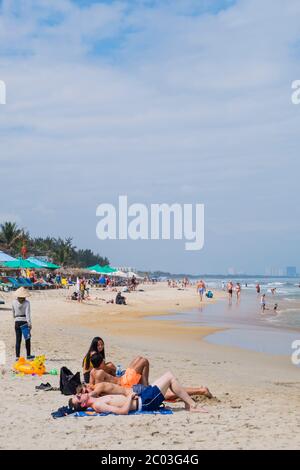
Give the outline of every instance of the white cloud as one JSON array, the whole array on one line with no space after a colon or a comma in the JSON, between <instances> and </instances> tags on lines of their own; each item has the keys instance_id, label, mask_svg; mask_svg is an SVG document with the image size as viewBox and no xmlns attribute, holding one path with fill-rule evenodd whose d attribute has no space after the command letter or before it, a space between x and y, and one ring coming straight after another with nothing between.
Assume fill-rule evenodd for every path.
<instances>
[{"instance_id":1,"label":"white cloud","mask_svg":"<svg viewBox=\"0 0 300 470\"><path fill-rule=\"evenodd\" d=\"M71 224L69 218L80 217L94 230L94 209L104 195L109 200L124 192L140 201L193 200L207 204L207 221L220 232L227 233L228 219L238 218L247 238L248 223L264 224L264 210L252 211L251 206L259 201L259 207L267 210L272 231L276 225L282 230L277 208L289 210L285 222L299 214L296 185L299 118L299 109L290 103L290 85L298 73L295 56L300 38L299 23L300 4L295 0L284 4L278 0L242 0L217 14L191 15L197 2L169 2L167 9L160 1L152 8L140 1L134 9L125 1L80 8L72 1L21 1L4 0L0 20L0 78L7 83L7 105L0 108L0 145L1 185L10 196L7 202L9 212L21 214L28 227L38 225L34 219L37 210L46 230L49 218L56 212L58 228L67 231ZM211 259L204 249L194 261L196 267L199 259L210 266ZM182 254L174 263L189 269L191 261ZM74 229L80 243L85 244L85 230L79 226ZM257 261L246 254L242 264L252 267ZM228 254L218 259L222 266L226 266ZM151 248L149 254L141 264L151 263ZM126 261L124 250L116 254ZM134 255L134 250L128 250L128 258ZM31 206L37 208L31 216ZM115 246L108 255L119 249Z\"/></svg>"}]
</instances>

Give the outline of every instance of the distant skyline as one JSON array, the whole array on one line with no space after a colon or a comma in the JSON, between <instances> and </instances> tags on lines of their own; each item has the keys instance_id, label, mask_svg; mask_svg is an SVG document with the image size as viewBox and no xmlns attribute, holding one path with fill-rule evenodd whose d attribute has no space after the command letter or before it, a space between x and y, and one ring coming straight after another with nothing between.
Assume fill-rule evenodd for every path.
<instances>
[{"instance_id":1,"label":"distant skyline","mask_svg":"<svg viewBox=\"0 0 300 470\"><path fill-rule=\"evenodd\" d=\"M0 78L6 85L6 105L0 105L0 165L1 187L0 222L11 220L28 229L33 236L72 236L77 247L91 249L110 259L112 265L128 265L144 270L196 273L226 273L229 267L252 274L264 273L267 266L300 266L299 238L300 222L299 197L300 107L291 102L292 82L300 78L299 64L300 52L300 1L260 0L73 0L0 0ZM184 241L99 241L96 236L96 208L101 202L115 204L121 194L126 194L130 203L203 203L205 207L205 243L201 252L184 251Z\"/></svg>"}]
</instances>

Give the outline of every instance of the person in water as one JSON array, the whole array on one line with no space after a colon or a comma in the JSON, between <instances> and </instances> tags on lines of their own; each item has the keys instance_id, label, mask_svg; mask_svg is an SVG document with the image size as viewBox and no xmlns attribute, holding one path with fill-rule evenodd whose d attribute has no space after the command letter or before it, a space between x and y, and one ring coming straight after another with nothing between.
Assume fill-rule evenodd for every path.
<instances>
[{"instance_id":1,"label":"person in water","mask_svg":"<svg viewBox=\"0 0 300 470\"><path fill-rule=\"evenodd\" d=\"M92 356L91 360L93 367L90 376L89 387L93 388L96 384L104 382L109 382L126 387L131 387L134 385L138 384L149 385L149 370L150 368L149 361L145 358L138 356L131 362L125 372L121 377L117 377L110 374L103 368L104 364L104 359L100 352Z\"/></svg>"},{"instance_id":2,"label":"person in water","mask_svg":"<svg viewBox=\"0 0 300 470\"><path fill-rule=\"evenodd\" d=\"M126 415L131 411L157 411L165 400L169 389L174 395L182 400L185 404L185 409L190 412L208 412L202 408L197 408L197 404L188 394L175 377L172 372L167 372L151 385L145 387L140 394L133 392L129 392L128 395L119 394L113 395L107 395L99 397L92 397L88 394L76 395L69 400L69 406L76 411L83 411L90 407L97 413L113 413L119 415Z\"/></svg>"},{"instance_id":3,"label":"person in water","mask_svg":"<svg viewBox=\"0 0 300 470\"><path fill-rule=\"evenodd\" d=\"M116 366L111 362L105 363L105 345L103 339L100 337L94 337L92 341L88 351L82 362L83 372L84 379L85 383L89 383L90 379L90 372L92 371L93 367L91 360L92 356L98 353L101 353L104 360L104 364L102 366L104 371L114 376L116 373Z\"/></svg>"},{"instance_id":4,"label":"person in water","mask_svg":"<svg viewBox=\"0 0 300 470\"><path fill-rule=\"evenodd\" d=\"M241 289L241 284L238 282L237 282L235 290L236 292L237 301L241 300L240 299Z\"/></svg>"},{"instance_id":5,"label":"person in water","mask_svg":"<svg viewBox=\"0 0 300 470\"><path fill-rule=\"evenodd\" d=\"M260 294L261 290L260 284L258 283L257 282L256 289L257 294Z\"/></svg>"},{"instance_id":6,"label":"person in water","mask_svg":"<svg viewBox=\"0 0 300 470\"><path fill-rule=\"evenodd\" d=\"M261 299L261 310L263 313L266 309L266 295L264 294L262 294Z\"/></svg>"}]
</instances>

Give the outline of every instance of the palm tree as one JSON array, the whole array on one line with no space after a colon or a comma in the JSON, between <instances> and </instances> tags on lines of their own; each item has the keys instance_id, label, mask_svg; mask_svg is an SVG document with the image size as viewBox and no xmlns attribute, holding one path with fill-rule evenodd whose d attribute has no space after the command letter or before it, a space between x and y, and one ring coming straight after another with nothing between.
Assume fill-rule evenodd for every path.
<instances>
[{"instance_id":1,"label":"palm tree","mask_svg":"<svg viewBox=\"0 0 300 470\"><path fill-rule=\"evenodd\" d=\"M56 242L55 253L55 259L59 264L63 265L67 265L68 263L72 263L73 258L74 260L75 247L74 247L72 242L72 238L67 238L63 241L60 237Z\"/></svg>"},{"instance_id":2,"label":"palm tree","mask_svg":"<svg viewBox=\"0 0 300 470\"><path fill-rule=\"evenodd\" d=\"M25 236L26 239L26 236L23 229L19 228L15 222L4 222L4 223L0 225L0 240L1 244L4 248L5 249L9 251L15 249L20 242Z\"/></svg>"}]
</instances>

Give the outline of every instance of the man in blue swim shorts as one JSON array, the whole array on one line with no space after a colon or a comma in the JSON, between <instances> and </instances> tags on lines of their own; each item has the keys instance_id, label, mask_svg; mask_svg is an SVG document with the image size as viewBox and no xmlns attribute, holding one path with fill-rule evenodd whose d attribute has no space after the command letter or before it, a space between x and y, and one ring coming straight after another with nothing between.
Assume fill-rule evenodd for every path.
<instances>
[{"instance_id":1,"label":"man in blue swim shorts","mask_svg":"<svg viewBox=\"0 0 300 470\"><path fill-rule=\"evenodd\" d=\"M196 402L191 398L183 387L179 383L172 372L167 372L151 385L142 387L136 392L140 392L138 396L135 391L130 391L127 395L117 394L111 394L99 397L95 397L90 393L81 393L73 397L69 401L69 406L78 411L82 411L92 407L97 413L113 413L119 415L125 415L132 411L157 411L165 400L169 390L185 403L185 410L192 412L208 412L202 408L197 408Z\"/></svg>"}]
</instances>

